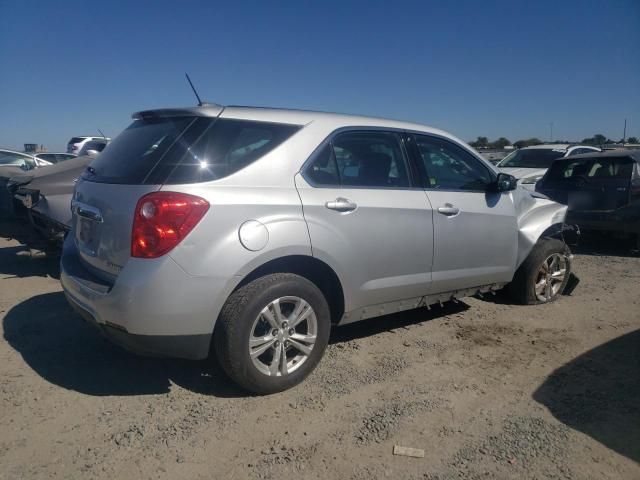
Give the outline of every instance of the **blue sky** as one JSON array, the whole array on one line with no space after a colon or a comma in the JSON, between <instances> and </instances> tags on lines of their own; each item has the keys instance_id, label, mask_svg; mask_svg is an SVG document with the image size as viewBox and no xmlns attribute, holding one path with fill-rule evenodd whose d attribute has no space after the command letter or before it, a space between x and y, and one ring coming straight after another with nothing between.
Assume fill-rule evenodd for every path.
<instances>
[{"instance_id":1,"label":"blue sky","mask_svg":"<svg viewBox=\"0 0 640 480\"><path fill-rule=\"evenodd\" d=\"M70 136L96 133L98 127L111 137L127 126L134 111L156 107L192 105L195 101L183 75L187 70L204 98L223 104L277 106L365 114L414 121L442 128L470 141L477 136L519 138L536 136L548 140L550 122L554 122L554 137L577 140L600 133L619 140L626 117L629 135L640 136L640 0L568 1L362 1L221 2L209 1L63 1L0 0L0 146L21 147L24 142L42 143L51 150L63 149Z\"/></svg>"}]
</instances>

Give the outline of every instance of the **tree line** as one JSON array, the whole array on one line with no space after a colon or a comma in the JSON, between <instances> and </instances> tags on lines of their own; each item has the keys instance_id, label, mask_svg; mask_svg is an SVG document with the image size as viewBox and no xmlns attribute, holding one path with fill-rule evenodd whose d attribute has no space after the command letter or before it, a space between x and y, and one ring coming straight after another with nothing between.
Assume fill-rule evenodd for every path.
<instances>
[{"instance_id":1,"label":"tree line","mask_svg":"<svg viewBox=\"0 0 640 480\"><path fill-rule=\"evenodd\" d=\"M573 142L565 140L556 140L552 142L544 142L535 137L527 139L521 139L512 143L508 138L501 137L494 141L489 141L488 137L480 136L474 141L468 142L472 147L480 149L502 149L508 146L513 146L519 148L546 143L557 144L578 143L587 145L600 146L617 143L631 143L633 144L640 143L637 137L628 137L625 142L622 139L617 142L601 134L596 135L584 139L580 142Z\"/></svg>"}]
</instances>

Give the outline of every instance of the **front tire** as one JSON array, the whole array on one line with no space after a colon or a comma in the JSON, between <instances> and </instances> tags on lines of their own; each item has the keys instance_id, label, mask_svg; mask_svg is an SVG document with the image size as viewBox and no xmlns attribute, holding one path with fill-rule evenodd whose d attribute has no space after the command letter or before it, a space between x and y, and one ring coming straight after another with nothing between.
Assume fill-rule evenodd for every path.
<instances>
[{"instance_id":1,"label":"front tire","mask_svg":"<svg viewBox=\"0 0 640 480\"><path fill-rule=\"evenodd\" d=\"M214 334L214 344L216 355L222 367L229 377L244 389L259 394L275 393L290 388L304 380L318 364L327 346L330 329L330 314L326 299L316 285L303 277L287 273L277 273L258 278L237 290L229 297L220 314Z\"/></svg>"},{"instance_id":2,"label":"front tire","mask_svg":"<svg viewBox=\"0 0 640 480\"><path fill-rule=\"evenodd\" d=\"M530 305L553 302L562 294L567 283L571 272L570 251L568 247L563 241L552 238L545 238L538 241L528 256L516 272L513 281L509 285L508 290L514 300L521 304Z\"/></svg>"}]
</instances>

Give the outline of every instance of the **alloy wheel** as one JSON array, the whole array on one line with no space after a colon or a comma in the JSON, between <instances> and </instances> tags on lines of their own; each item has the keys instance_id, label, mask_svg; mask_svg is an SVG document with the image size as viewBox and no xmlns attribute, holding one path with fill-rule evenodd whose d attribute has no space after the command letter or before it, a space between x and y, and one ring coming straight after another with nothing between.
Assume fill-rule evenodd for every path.
<instances>
[{"instance_id":1,"label":"alloy wheel","mask_svg":"<svg viewBox=\"0 0 640 480\"><path fill-rule=\"evenodd\" d=\"M548 302L559 294L565 279L567 270L567 258L561 253L554 253L545 259L538 272L534 286L536 298L542 302Z\"/></svg>"},{"instance_id":2,"label":"alloy wheel","mask_svg":"<svg viewBox=\"0 0 640 480\"><path fill-rule=\"evenodd\" d=\"M308 302L298 296L285 296L274 300L262 309L253 324L248 342L249 354L254 366L262 373L269 376L284 376L290 374L299 368L309 357L315 345L318 327L316 314Z\"/></svg>"}]
</instances>

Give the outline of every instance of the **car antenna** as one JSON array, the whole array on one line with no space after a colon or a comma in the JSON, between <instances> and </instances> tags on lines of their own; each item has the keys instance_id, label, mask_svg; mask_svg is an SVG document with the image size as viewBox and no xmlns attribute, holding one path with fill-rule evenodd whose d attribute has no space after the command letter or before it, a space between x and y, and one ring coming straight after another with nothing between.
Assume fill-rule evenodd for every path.
<instances>
[{"instance_id":1,"label":"car antenna","mask_svg":"<svg viewBox=\"0 0 640 480\"><path fill-rule=\"evenodd\" d=\"M215 103L207 102L203 102L197 92L188 74L186 72L185 75L191 88L193 91L198 101L198 106L201 107L208 107L206 106L214 107L218 107L223 109L225 108L221 105Z\"/></svg>"},{"instance_id":2,"label":"car antenna","mask_svg":"<svg viewBox=\"0 0 640 480\"><path fill-rule=\"evenodd\" d=\"M203 106L203 103L200 98L189 76L186 72L185 75L198 101L198 106Z\"/></svg>"},{"instance_id":3,"label":"car antenna","mask_svg":"<svg viewBox=\"0 0 640 480\"><path fill-rule=\"evenodd\" d=\"M106 141L107 138L103 132L98 128L97 131L98 129L98 131Z\"/></svg>"}]
</instances>

